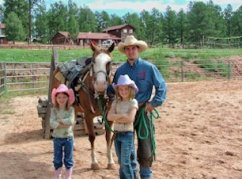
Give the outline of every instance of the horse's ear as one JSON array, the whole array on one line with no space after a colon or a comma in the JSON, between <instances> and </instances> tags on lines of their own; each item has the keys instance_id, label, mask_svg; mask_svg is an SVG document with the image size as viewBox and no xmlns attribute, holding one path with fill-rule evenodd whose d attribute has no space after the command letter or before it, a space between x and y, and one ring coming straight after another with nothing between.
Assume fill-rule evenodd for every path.
<instances>
[{"instance_id":1,"label":"horse's ear","mask_svg":"<svg viewBox=\"0 0 242 179\"><path fill-rule=\"evenodd\" d=\"M111 53L114 49L115 45L114 41L112 44L108 49L108 51Z\"/></svg>"},{"instance_id":2,"label":"horse's ear","mask_svg":"<svg viewBox=\"0 0 242 179\"><path fill-rule=\"evenodd\" d=\"M92 50L92 51L96 51L97 49L96 42L94 41L90 41L90 46Z\"/></svg>"}]
</instances>

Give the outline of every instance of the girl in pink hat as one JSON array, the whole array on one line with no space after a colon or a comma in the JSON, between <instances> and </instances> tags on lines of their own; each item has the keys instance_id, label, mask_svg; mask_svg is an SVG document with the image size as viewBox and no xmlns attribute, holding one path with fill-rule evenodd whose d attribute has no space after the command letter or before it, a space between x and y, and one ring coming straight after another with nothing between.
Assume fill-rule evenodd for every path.
<instances>
[{"instance_id":1,"label":"girl in pink hat","mask_svg":"<svg viewBox=\"0 0 242 179\"><path fill-rule=\"evenodd\" d=\"M138 107L138 101L134 98L136 93L138 89L134 81L130 79L128 75L120 75L117 84L113 84L114 90L115 88L116 98L113 102L110 110L107 117L109 121L114 121L114 125L115 137L114 141L116 153L119 161L120 166L119 173L121 179L125 178L126 179L134 179L136 175L136 156L134 156L134 135L133 124Z\"/></svg>"},{"instance_id":2,"label":"girl in pink hat","mask_svg":"<svg viewBox=\"0 0 242 179\"><path fill-rule=\"evenodd\" d=\"M56 88L52 89L52 100L53 108L51 109L50 126L54 129L52 134L53 138L54 150L54 159L53 161L55 169L55 179L61 179L61 175L63 163L64 160L65 169L65 175L66 179L71 179L73 166L74 163L73 158L73 144L74 140L73 135L73 127L75 120L75 116L74 109L71 105L73 104L74 100L74 93L72 89L68 89L67 85L61 84Z\"/></svg>"}]
</instances>

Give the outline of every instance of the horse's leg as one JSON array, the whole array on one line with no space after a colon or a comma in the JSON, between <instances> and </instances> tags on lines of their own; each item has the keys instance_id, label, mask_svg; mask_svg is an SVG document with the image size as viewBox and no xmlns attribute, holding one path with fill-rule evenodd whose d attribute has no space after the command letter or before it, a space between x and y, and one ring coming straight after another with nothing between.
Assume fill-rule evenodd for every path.
<instances>
[{"instance_id":1,"label":"horse's leg","mask_svg":"<svg viewBox=\"0 0 242 179\"><path fill-rule=\"evenodd\" d=\"M107 151L108 164L107 168L110 169L115 169L115 166L113 158L112 152L111 148L112 150L112 145L113 141L112 140L112 135L111 131L107 128L106 129L106 133L105 138L106 136ZM109 125L111 126L111 124L109 121Z\"/></svg>"},{"instance_id":2,"label":"horse's leg","mask_svg":"<svg viewBox=\"0 0 242 179\"><path fill-rule=\"evenodd\" d=\"M99 164L98 166L98 162L96 158L95 149L94 145L95 137L93 122L93 118L91 118L86 115L85 116L86 124L88 131L89 140L91 145L91 159L92 161L91 165L91 169L96 170L100 169Z\"/></svg>"}]
</instances>

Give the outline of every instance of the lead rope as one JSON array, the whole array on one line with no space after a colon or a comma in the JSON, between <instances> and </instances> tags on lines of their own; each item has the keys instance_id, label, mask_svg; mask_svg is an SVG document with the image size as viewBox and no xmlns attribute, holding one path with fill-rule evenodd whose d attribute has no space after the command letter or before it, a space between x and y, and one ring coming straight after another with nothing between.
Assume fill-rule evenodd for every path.
<instances>
[{"instance_id":1,"label":"lead rope","mask_svg":"<svg viewBox=\"0 0 242 179\"><path fill-rule=\"evenodd\" d=\"M151 112L149 114L149 118L150 120L149 125L148 127L146 122L145 115L145 107L141 107L136 120L134 124L134 126L137 130L137 135L139 139L143 140L148 138L150 133L151 141L151 145L152 155L156 160L156 145L155 134L155 130L154 119L156 119L160 118L159 112L155 109Z\"/></svg>"},{"instance_id":2,"label":"lead rope","mask_svg":"<svg viewBox=\"0 0 242 179\"><path fill-rule=\"evenodd\" d=\"M102 116L102 120L100 121L99 119L99 123L102 124L104 123L105 124L105 128L112 132L114 132L112 128L110 126L107 120L107 112L102 106L101 100L99 97L97 98L99 110L101 111Z\"/></svg>"}]
</instances>

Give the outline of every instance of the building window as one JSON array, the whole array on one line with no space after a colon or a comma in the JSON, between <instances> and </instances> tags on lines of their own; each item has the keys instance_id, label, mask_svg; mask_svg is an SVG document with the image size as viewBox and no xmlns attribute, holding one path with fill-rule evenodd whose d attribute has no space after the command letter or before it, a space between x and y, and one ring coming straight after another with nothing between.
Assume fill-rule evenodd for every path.
<instances>
[{"instance_id":1,"label":"building window","mask_svg":"<svg viewBox=\"0 0 242 179\"><path fill-rule=\"evenodd\" d=\"M127 29L123 29L123 33L127 33Z\"/></svg>"},{"instance_id":2,"label":"building window","mask_svg":"<svg viewBox=\"0 0 242 179\"><path fill-rule=\"evenodd\" d=\"M131 35L133 33L133 29L130 29L129 32Z\"/></svg>"}]
</instances>

